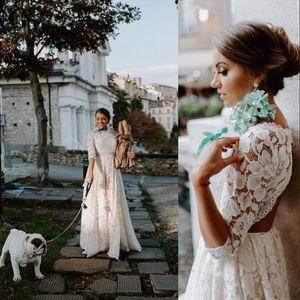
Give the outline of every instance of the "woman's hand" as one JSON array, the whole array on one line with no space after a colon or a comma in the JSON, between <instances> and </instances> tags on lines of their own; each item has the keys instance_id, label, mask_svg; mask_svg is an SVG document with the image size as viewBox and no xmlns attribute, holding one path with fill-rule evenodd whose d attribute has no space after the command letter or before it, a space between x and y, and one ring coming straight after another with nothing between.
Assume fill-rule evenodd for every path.
<instances>
[{"instance_id":1,"label":"woman's hand","mask_svg":"<svg viewBox=\"0 0 300 300\"><path fill-rule=\"evenodd\" d=\"M130 159L134 159L135 157L135 152L131 150L128 150L127 153L127 158Z\"/></svg>"},{"instance_id":2,"label":"woman's hand","mask_svg":"<svg viewBox=\"0 0 300 300\"><path fill-rule=\"evenodd\" d=\"M220 172L222 169L231 164L242 160L244 157L237 153L238 147L239 137L227 137L225 138L218 139L207 144L201 152L196 164L192 171L190 175L190 180L193 185L196 186L206 185L209 181L210 177ZM224 147L233 147L234 151L232 156L224 159L222 157L222 149L224 152Z\"/></svg>"},{"instance_id":3,"label":"woman's hand","mask_svg":"<svg viewBox=\"0 0 300 300\"><path fill-rule=\"evenodd\" d=\"M90 183L93 181L93 173L92 169L88 168L86 176L86 180L89 184Z\"/></svg>"}]
</instances>

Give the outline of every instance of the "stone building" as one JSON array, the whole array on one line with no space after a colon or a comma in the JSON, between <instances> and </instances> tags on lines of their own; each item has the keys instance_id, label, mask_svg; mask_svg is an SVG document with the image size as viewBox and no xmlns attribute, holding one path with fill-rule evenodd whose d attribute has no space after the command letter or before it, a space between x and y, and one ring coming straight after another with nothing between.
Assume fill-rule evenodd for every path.
<instances>
[{"instance_id":1,"label":"stone building","mask_svg":"<svg viewBox=\"0 0 300 300\"><path fill-rule=\"evenodd\" d=\"M231 20L232 10L230 4L231 0L185 0L179 2L178 18L179 22L179 59L178 74L179 84L188 87L198 88L209 87L212 77L211 69L212 55L211 46L212 48L212 37Z\"/></svg>"},{"instance_id":2,"label":"stone building","mask_svg":"<svg viewBox=\"0 0 300 300\"><path fill-rule=\"evenodd\" d=\"M166 85L157 83L152 83L151 85L156 92L161 93L161 100L166 100L164 99L173 100L177 100L177 89L171 86Z\"/></svg>"},{"instance_id":3,"label":"stone building","mask_svg":"<svg viewBox=\"0 0 300 300\"><path fill-rule=\"evenodd\" d=\"M172 129L174 124L178 124L177 97L177 89L173 87L157 83L142 85L142 79L139 77L122 76L120 75L114 74L113 78L113 82L122 90L123 90L128 94L130 98L138 97L141 99L143 106L143 112L152 117L154 117L157 122L163 125L169 135L170 135Z\"/></svg>"},{"instance_id":4,"label":"stone building","mask_svg":"<svg viewBox=\"0 0 300 300\"><path fill-rule=\"evenodd\" d=\"M81 54L69 52L57 54L60 62L55 65L53 71L48 79L40 78L44 100L44 104L48 120L48 141L49 145L58 146L62 146L70 150L81 150L86 149L86 137L89 131L94 128L94 113L97 108L102 107L106 107L112 114L112 104L116 99L107 86L106 63L106 57L110 52L109 44L105 49L100 49L95 53L90 52ZM2 90L1 106L6 117L6 125L4 130L5 138L5 143L9 145L10 150L25 150L29 146L37 143L37 124L34 109L29 81L22 82L17 79L12 79L8 81L2 80L0 83Z\"/></svg>"},{"instance_id":5,"label":"stone building","mask_svg":"<svg viewBox=\"0 0 300 300\"><path fill-rule=\"evenodd\" d=\"M163 125L163 126L166 130L168 134L169 137L171 133L173 126L178 123L177 114L177 101L171 100L160 100L156 101L149 101L150 113L151 117L155 118L155 120L159 123Z\"/></svg>"}]
</instances>

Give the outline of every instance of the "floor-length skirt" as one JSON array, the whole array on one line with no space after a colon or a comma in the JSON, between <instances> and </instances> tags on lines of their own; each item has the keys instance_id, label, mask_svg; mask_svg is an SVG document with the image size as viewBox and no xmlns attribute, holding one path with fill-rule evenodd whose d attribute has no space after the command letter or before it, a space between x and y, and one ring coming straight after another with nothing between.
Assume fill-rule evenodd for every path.
<instances>
[{"instance_id":1,"label":"floor-length skirt","mask_svg":"<svg viewBox=\"0 0 300 300\"><path fill-rule=\"evenodd\" d=\"M114 168L114 156L111 154L96 156L93 172L93 181L89 192L85 200L87 208L82 211L80 239L80 245L87 257L90 257L100 252L108 251L107 256L117 259L119 258L120 250L125 251L135 250L136 251L141 251L141 247L136 237L131 221L127 202L121 174L120 170ZM86 190L85 184L84 195Z\"/></svg>"}]
</instances>

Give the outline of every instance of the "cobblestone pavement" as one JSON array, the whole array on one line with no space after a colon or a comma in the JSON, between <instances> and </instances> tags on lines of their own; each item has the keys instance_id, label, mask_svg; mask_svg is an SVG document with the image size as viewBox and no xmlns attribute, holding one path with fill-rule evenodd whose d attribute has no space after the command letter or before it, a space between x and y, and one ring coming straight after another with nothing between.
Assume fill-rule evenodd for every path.
<instances>
[{"instance_id":1,"label":"cobblestone pavement","mask_svg":"<svg viewBox=\"0 0 300 300\"><path fill-rule=\"evenodd\" d=\"M104 253L100 253L92 258L86 259L79 246L79 236L80 224L76 226L78 233L67 242L60 252L60 257L55 261L52 274L47 274L46 278L41 281L39 288L40 294L31 298L36 300L77 299L125 300L176 299L178 294L178 276L170 272L170 267L166 261L165 254L158 241L154 227L146 209L142 205L142 194L138 185L126 181L125 186L132 222L138 238L143 248L141 252L133 252L125 253L121 252L119 261L110 258ZM65 188L61 189L49 188L23 188L13 191L6 190L3 196L7 198L12 198L16 201L46 201L57 202L66 201L79 202L82 198L82 189Z\"/></svg>"},{"instance_id":2,"label":"cobblestone pavement","mask_svg":"<svg viewBox=\"0 0 300 300\"><path fill-rule=\"evenodd\" d=\"M179 215L178 213L179 219L178 218L179 224L179 242L178 240L179 246L178 256L179 264L179 273L178 271L179 279L179 294L182 294L185 290L188 279L191 269L193 261L193 247L192 243L191 220L191 216L189 212L183 209L180 205L178 209Z\"/></svg>"}]
</instances>

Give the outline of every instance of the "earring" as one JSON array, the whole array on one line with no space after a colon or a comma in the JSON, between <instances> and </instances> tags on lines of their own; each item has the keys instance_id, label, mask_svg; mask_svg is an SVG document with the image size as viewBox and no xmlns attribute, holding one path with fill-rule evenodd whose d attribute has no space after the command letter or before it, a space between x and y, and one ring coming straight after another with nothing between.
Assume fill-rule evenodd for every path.
<instances>
[{"instance_id":1,"label":"earring","mask_svg":"<svg viewBox=\"0 0 300 300\"><path fill-rule=\"evenodd\" d=\"M253 82L253 91L245 96L243 100L236 105L233 109L233 112L229 119L234 122L234 129L238 134L242 134L246 132L248 128L257 124L261 121L270 121L275 119L276 109L276 105L270 105L268 101L268 95L265 91L257 89L259 85L257 82Z\"/></svg>"},{"instance_id":2,"label":"earring","mask_svg":"<svg viewBox=\"0 0 300 300\"><path fill-rule=\"evenodd\" d=\"M107 132L112 133L113 133L113 126L110 122L107 127Z\"/></svg>"}]
</instances>

